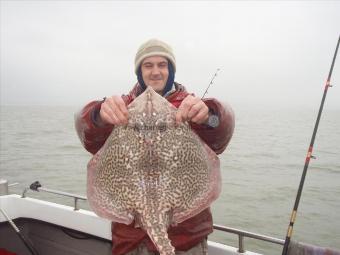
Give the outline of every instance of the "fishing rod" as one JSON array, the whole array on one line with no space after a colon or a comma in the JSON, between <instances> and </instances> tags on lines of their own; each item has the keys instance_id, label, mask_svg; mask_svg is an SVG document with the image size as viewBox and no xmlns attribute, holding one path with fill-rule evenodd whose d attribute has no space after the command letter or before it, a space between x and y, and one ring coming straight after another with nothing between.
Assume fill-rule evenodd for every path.
<instances>
[{"instance_id":1,"label":"fishing rod","mask_svg":"<svg viewBox=\"0 0 340 255\"><path fill-rule=\"evenodd\" d=\"M306 175L309 164L311 158L316 158L312 156L312 155L314 143L320 120L325 100L327 94L328 88L333 86L330 83L334 65L336 58L339 46L340 40L340 36L339 36L335 52L333 58L331 66L325 86L321 103L318 113L317 118L312 136L305 161L305 163L298 190L293 210L291 216L284 245L283 252L282 250L282 255L287 255L290 241L292 235L293 227L295 221L298 208Z\"/></svg>"},{"instance_id":2,"label":"fishing rod","mask_svg":"<svg viewBox=\"0 0 340 255\"><path fill-rule=\"evenodd\" d=\"M219 72L220 68L218 68L215 73L210 82L203 95L201 98L202 100L206 94L207 94L208 90L213 83L213 82L216 77L218 72Z\"/></svg>"},{"instance_id":3,"label":"fishing rod","mask_svg":"<svg viewBox=\"0 0 340 255\"><path fill-rule=\"evenodd\" d=\"M4 210L0 208L0 210L1 212L8 221L17 234L28 249L32 255L39 255L39 254L32 244L29 239L28 239L23 235L19 229L15 224L10 218Z\"/></svg>"}]
</instances>

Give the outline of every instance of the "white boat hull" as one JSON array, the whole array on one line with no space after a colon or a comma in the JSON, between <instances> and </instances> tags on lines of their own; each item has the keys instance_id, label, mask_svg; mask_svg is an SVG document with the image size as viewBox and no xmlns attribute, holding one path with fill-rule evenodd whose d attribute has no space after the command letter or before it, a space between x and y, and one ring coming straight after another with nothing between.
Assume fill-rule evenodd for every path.
<instances>
[{"instance_id":1,"label":"white boat hull","mask_svg":"<svg viewBox=\"0 0 340 255\"><path fill-rule=\"evenodd\" d=\"M111 222L105 219L99 217L91 211L83 210L76 210L72 207L27 197L23 198L21 196L13 194L15 195L10 195L0 196L0 206L8 215L12 220L19 219L30 219L48 223L84 233L109 241L111 240ZM237 252L237 248L214 242L208 240L208 251L210 255L231 255L240 254ZM0 214L0 222L6 222L7 220L4 216ZM241 254L253 255L258 255L260 254L247 251L247 252Z\"/></svg>"}]
</instances>

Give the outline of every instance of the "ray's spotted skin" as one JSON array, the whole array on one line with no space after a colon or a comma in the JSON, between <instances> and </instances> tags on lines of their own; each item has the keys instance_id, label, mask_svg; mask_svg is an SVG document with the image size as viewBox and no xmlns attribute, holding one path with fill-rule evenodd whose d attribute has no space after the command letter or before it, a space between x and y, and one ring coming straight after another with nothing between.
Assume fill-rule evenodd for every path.
<instances>
[{"instance_id":1,"label":"ray's spotted skin","mask_svg":"<svg viewBox=\"0 0 340 255\"><path fill-rule=\"evenodd\" d=\"M177 109L149 87L128 106L129 120L128 125L115 127L104 145L91 160L88 165L88 183L87 194L91 208L100 216L116 222L130 224L134 219L136 227L141 227L146 231L157 248L162 255L174 255L175 251L168 237L167 230L170 224L174 225L192 217L208 207L218 197L221 187L221 182L219 160L215 153L191 130L188 123L176 124L175 116Z\"/></svg>"}]
</instances>

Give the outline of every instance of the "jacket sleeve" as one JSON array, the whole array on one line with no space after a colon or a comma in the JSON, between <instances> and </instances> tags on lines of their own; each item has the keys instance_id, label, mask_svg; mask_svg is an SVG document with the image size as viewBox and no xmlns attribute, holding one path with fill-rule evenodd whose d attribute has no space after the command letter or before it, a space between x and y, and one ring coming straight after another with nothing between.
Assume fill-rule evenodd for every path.
<instances>
[{"instance_id":1,"label":"jacket sleeve","mask_svg":"<svg viewBox=\"0 0 340 255\"><path fill-rule=\"evenodd\" d=\"M208 107L211 113L218 116L219 120L219 125L214 128L204 124L200 125L191 122L191 126L204 142L217 154L221 154L226 148L233 134L235 124L235 120L233 111L229 105L222 105L218 100L210 98L204 99L203 100Z\"/></svg>"},{"instance_id":2,"label":"jacket sleeve","mask_svg":"<svg viewBox=\"0 0 340 255\"><path fill-rule=\"evenodd\" d=\"M82 144L86 150L93 154L95 154L103 145L113 129L113 125L100 125L97 120L101 105L103 101L94 101L89 103L79 112L75 114L75 127L79 138Z\"/></svg>"}]
</instances>

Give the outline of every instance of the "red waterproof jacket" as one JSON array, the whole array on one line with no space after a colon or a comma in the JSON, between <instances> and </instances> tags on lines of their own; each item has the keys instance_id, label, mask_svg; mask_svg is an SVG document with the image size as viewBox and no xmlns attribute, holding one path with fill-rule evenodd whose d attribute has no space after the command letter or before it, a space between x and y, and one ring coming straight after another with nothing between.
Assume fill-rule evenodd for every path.
<instances>
[{"instance_id":1,"label":"red waterproof jacket","mask_svg":"<svg viewBox=\"0 0 340 255\"><path fill-rule=\"evenodd\" d=\"M219 124L215 129L206 125L199 125L191 122L191 127L210 148L218 154L222 153L228 144L232 136L234 128L234 115L231 108L224 106L215 99L208 99L203 99L211 112L219 117ZM103 145L113 129L113 125L100 126L97 121L102 101L93 101L88 104L76 115L75 122L75 126L79 137L86 150L94 155ZM209 208L197 215L175 226L171 226L168 231L168 234L173 246L178 250L188 250L203 240L209 234L213 231L212 222L212 216ZM130 225L112 222L112 241L113 245L112 254L117 255L124 254L134 249L144 240L149 250L156 250L155 246L149 238L145 231L140 228L135 228L133 223ZM188 94L183 85L175 83L176 90L165 98L177 108ZM123 95L122 97L126 105L130 104L137 96L140 93L141 87L137 84L128 95Z\"/></svg>"}]
</instances>

